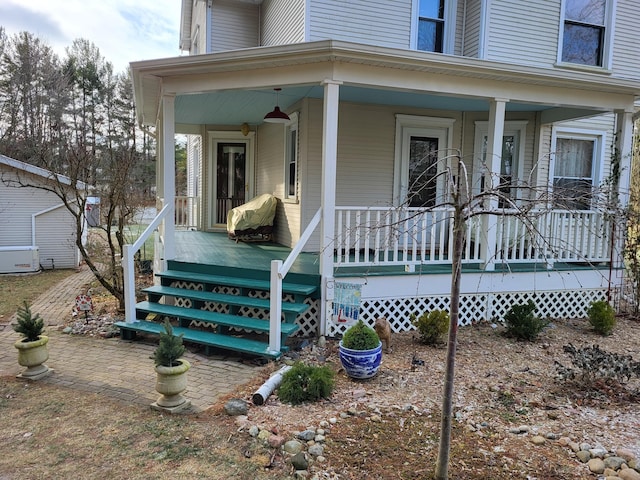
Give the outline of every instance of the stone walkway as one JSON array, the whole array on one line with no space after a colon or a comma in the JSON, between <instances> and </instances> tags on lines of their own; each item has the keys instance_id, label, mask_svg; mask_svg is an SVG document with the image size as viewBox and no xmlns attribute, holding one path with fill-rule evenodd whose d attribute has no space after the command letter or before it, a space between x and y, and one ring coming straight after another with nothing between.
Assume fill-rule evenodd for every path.
<instances>
[{"instance_id":1,"label":"stone walkway","mask_svg":"<svg viewBox=\"0 0 640 480\"><path fill-rule=\"evenodd\" d=\"M138 342L123 341L118 338L107 339L63 334L56 328L70 319L76 296L82 292L82 288L93 281L93 274L85 267L39 297L31 306L32 312L40 314L48 324L46 332L49 337L49 360L45 363L54 370L53 374L39 381L79 391L92 392L121 401L148 406L159 396L155 391L155 376L152 357L155 345ZM231 391L236 386L246 383L260 372L256 366L241 363L237 358L209 356L188 353L184 356L192 365L188 375L188 389L183 395L193 403L190 411L201 411L214 404L219 397ZM17 362L17 351L12 345L20 338L8 324L0 333L0 376L14 376L24 369Z\"/></svg>"}]
</instances>

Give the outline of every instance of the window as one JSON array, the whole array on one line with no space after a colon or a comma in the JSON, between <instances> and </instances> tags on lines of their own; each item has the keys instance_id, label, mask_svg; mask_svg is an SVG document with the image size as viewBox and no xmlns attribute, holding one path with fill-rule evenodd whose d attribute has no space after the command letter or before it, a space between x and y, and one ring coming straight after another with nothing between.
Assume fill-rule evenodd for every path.
<instances>
[{"instance_id":1,"label":"window","mask_svg":"<svg viewBox=\"0 0 640 480\"><path fill-rule=\"evenodd\" d=\"M394 171L395 178L394 187L394 197L397 204L412 207L434 207L441 206L447 202L445 179L442 173L446 170L448 163L448 155L451 151L453 119L405 115L397 114L396 119L396 157Z\"/></svg>"},{"instance_id":2,"label":"window","mask_svg":"<svg viewBox=\"0 0 640 480\"><path fill-rule=\"evenodd\" d=\"M608 32L607 25L609 16L607 0L565 0L564 7L564 25L561 33L562 37L561 61L568 63L601 67L607 66L606 57L606 50L608 43Z\"/></svg>"},{"instance_id":3,"label":"window","mask_svg":"<svg viewBox=\"0 0 640 480\"><path fill-rule=\"evenodd\" d=\"M603 134L596 134L573 132L560 132L555 137L553 163L552 194L554 208L573 210L586 210L591 208L600 165L599 160L602 156L603 140Z\"/></svg>"},{"instance_id":4,"label":"window","mask_svg":"<svg viewBox=\"0 0 640 480\"><path fill-rule=\"evenodd\" d=\"M298 127L297 114L290 114L291 122L286 125L285 132L285 171L284 194L284 198L293 200L297 199L298 147Z\"/></svg>"},{"instance_id":5,"label":"window","mask_svg":"<svg viewBox=\"0 0 640 480\"><path fill-rule=\"evenodd\" d=\"M501 194L498 200L498 208L511 208L511 201L518 202L518 184L523 175L521 160L524 156L524 149L527 121L505 121L500 169L499 188ZM486 160L486 156L488 136L488 122L479 120L476 124L475 137L475 151L481 153L475 155L473 189L474 193L478 194L485 190L489 166Z\"/></svg>"},{"instance_id":6,"label":"window","mask_svg":"<svg viewBox=\"0 0 640 480\"><path fill-rule=\"evenodd\" d=\"M453 49L453 28L449 27L454 24L456 0L418 0L417 27L417 33L414 44L418 50L441 53L451 53Z\"/></svg>"}]
</instances>

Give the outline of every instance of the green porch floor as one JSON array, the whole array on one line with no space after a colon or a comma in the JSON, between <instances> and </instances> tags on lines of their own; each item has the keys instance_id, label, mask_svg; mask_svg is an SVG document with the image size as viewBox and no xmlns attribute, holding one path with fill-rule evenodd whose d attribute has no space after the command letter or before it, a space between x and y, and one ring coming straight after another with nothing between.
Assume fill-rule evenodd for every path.
<instances>
[{"instance_id":1,"label":"green porch floor","mask_svg":"<svg viewBox=\"0 0 640 480\"><path fill-rule=\"evenodd\" d=\"M223 233L178 230L176 234L176 261L181 262L244 268L269 271L272 260L277 259L284 261L291 252L290 248L271 242L236 243ZM417 265L414 272L406 272L403 265L385 266L360 266L338 267L333 274L337 277L356 276L447 274L451 272L451 264ZM289 272L304 275L319 275L319 253L302 253L296 260ZM547 270L546 263L497 263L494 271L498 273L511 272L538 272ZM608 269L608 264L592 265L585 263L574 263L556 262L552 270L562 270ZM463 264L463 272L482 272L480 263Z\"/></svg>"}]
</instances>

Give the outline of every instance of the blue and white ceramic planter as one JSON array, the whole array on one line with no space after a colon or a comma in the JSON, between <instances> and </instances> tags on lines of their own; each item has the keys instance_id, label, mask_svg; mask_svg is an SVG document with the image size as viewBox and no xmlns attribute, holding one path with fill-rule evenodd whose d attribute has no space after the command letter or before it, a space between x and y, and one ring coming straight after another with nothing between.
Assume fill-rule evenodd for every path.
<instances>
[{"instance_id":1,"label":"blue and white ceramic planter","mask_svg":"<svg viewBox=\"0 0 640 480\"><path fill-rule=\"evenodd\" d=\"M377 373L382 359L382 341L376 348L369 350L356 350L345 348L340 340L339 345L339 356L342 364L348 376L357 379L366 379L374 377Z\"/></svg>"}]
</instances>

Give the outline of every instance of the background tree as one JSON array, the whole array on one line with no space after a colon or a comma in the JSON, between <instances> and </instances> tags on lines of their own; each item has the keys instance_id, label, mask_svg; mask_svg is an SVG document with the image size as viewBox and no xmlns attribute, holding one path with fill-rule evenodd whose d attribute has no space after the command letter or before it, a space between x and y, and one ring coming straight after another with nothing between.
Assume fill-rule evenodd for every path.
<instances>
[{"instance_id":1,"label":"background tree","mask_svg":"<svg viewBox=\"0 0 640 480\"><path fill-rule=\"evenodd\" d=\"M11 186L47 189L56 194L75 218L76 230L76 244L84 260L101 284L118 300L120 308L124 308L123 282L120 261L128 225L137 209L147 200L155 178L154 149L149 132L141 130L136 122L132 88L128 75L115 73L112 64L104 59L96 45L84 39L75 40L62 60L41 40L25 31L8 38L0 28L0 151L9 156L70 178L70 185L53 174L49 186L36 185L23 178ZM82 241L86 233L86 200L89 195L100 197L104 220L99 227L108 246L106 254L88 248Z\"/></svg>"}]
</instances>

